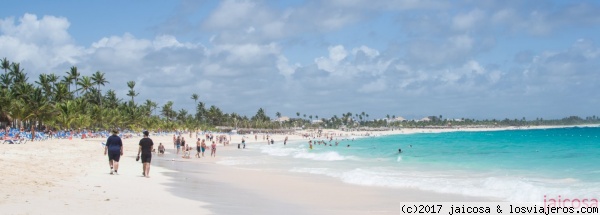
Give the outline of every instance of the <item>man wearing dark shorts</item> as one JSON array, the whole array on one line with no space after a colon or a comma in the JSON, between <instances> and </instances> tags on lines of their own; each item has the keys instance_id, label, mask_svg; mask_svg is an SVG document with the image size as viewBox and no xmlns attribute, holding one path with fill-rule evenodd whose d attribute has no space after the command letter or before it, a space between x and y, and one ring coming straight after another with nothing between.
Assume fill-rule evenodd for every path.
<instances>
[{"instance_id":1,"label":"man wearing dark shorts","mask_svg":"<svg viewBox=\"0 0 600 215\"><path fill-rule=\"evenodd\" d=\"M143 131L144 137L140 140L139 144L138 157L140 157L140 152L141 154L141 158L143 165L143 176L149 178L149 172L151 159L152 157L153 143L152 139L149 138L149 132L147 131Z\"/></svg>"},{"instance_id":2,"label":"man wearing dark shorts","mask_svg":"<svg viewBox=\"0 0 600 215\"><path fill-rule=\"evenodd\" d=\"M108 154L109 164L111 169L110 173L111 175L116 174L118 174L118 166L120 158L123 154L123 144L121 139L118 135L117 137L118 131L117 129L113 129L112 132L113 134L107 139L105 148L104 155Z\"/></svg>"}]
</instances>

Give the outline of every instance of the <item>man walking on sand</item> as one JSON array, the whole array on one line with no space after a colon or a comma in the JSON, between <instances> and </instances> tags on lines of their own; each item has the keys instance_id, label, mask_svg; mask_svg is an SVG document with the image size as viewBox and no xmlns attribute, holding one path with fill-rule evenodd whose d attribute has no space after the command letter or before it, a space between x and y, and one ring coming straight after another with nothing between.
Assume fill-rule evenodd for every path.
<instances>
[{"instance_id":1,"label":"man walking on sand","mask_svg":"<svg viewBox=\"0 0 600 215\"><path fill-rule=\"evenodd\" d=\"M110 172L111 175L116 174L118 174L118 171L120 156L124 155L123 154L123 144L121 139L118 135L117 137L118 132L117 128L112 130L112 135L108 137L105 148L104 155L108 155L109 163L111 171Z\"/></svg>"},{"instance_id":2,"label":"man walking on sand","mask_svg":"<svg viewBox=\"0 0 600 215\"><path fill-rule=\"evenodd\" d=\"M153 143L152 139L149 138L149 132L147 131L143 131L144 137L140 140L139 144L139 148L137 157L140 158L140 152L141 154L141 158L143 165L143 175L147 178L149 178L149 172L151 159L152 157Z\"/></svg>"}]
</instances>

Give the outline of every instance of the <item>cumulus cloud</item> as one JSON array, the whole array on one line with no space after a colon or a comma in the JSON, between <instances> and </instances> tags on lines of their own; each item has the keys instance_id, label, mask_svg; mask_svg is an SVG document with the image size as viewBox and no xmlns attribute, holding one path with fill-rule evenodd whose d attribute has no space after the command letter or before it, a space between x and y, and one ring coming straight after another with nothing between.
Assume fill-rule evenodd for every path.
<instances>
[{"instance_id":1,"label":"cumulus cloud","mask_svg":"<svg viewBox=\"0 0 600 215\"><path fill-rule=\"evenodd\" d=\"M454 28L460 30L468 30L477 26L484 22L485 15L483 11L479 9L475 9L465 14L459 14L454 17L452 21L454 21L452 23Z\"/></svg>"},{"instance_id":2,"label":"cumulus cloud","mask_svg":"<svg viewBox=\"0 0 600 215\"><path fill-rule=\"evenodd\" d=\"M600 51L593 36L581 35L582 40L575 40L564 33L556 43L573 42L568 48L563 45L544 46L544 39L531 43L536 37L555 41L553 34L576 28L598 27L598 5L591 3L568 3L563 7L554 7L553 3L533 4L516 1L466 1L453 4L437 1L309 1L282 5L267 1L226 0L217 2L206 14L198 14L211 5L188 2L193 6L179 8L184 12L166 20L155 36L142 36L135 32L123 32L116 35L101 35L91 44L76 44L69 32L70 24L67 18L26 14L19 18L0 19L0 52L10 60L20 62L32 78L41 72L55 72L62 75L74 64L86 76L98 70L106 73L110 83L107 87L115 89L123 97L127 92L126 81L134 80L141 97L135 101L150 99L162 104L168 100L174 101L177 107L194 110L190 94L197 92L205 103L222 107L224 111L252 115L258 107L269 107L287 114L299 111L323 111L318 115L328 115L363 108L365 103L377 102L384 105L375 110L408 116L440 113L440 106L455 114L471 114L473 105L501 116L519 112L525 106L531 109L553 103L542 98L556 96L558 100L597 90ZM593 106L598 104L590 100L580 99L576 101ZM538 106L527 106L533 100Z\"/></svg>"},{"instance_id":3,"label":"cumulus cloud","mask_svg":"<svg viewBox=\"0 0 600 215\"><path fill-rule=\"evenodd\" d=\"M74 64L79 62L78 57L83 53L83 48L78 46L74 45L72 39L68 33L67 29L69 28L70 24L66 18L51 16L44 16L39 19L35 14L25 14L16 21L11 17L0 20L0 49L5 57L9 58L13 61L21 62L26 65L32 70L37 70L50 68L65 64Z\"/></svg>"},{"instance_id":4,"label":"cumulus cloud","mask_svg":"<svg viewBox=\"0 0 600 215\"><path fill-rule=\"evenodd\" d=\"M371 93L380 92L386 90L387 87L384 79L378 79L378 80L368 83L362 86L358 90L359 92L366 93Z\"/></svg>"}]
</instances>

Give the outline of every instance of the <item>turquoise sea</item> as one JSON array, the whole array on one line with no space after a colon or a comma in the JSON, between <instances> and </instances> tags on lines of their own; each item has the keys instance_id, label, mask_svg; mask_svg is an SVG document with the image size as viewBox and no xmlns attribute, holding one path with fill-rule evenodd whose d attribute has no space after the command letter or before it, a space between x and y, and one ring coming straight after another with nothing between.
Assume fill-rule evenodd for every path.
<instances>
[{"instance_id":1,"label":"turquoise sea","mask_svg":"<svg viewBox=\"0 0 600 215\"><path fill-rule=\"evenodd\" d=\"M256 152L259 156L226 157L220 164L242 166L249 168L267 166L284 171L323 175L336 178L342 182L364 186L375 186L395 188L411 188L442 193L449 193L490 198L505 201L542 201L545 195L552 199L559 195L565 198L600 198L600 127L567 128L471 132L462 131L441 133L428 133L356 138L337 137L340 146L335 146L336 138L331 142L332 146L326 145L315 145L312 150L308 148L308 140L284 145L279 142L274 145L250 145L247 150ZM402 149L402 153L398 153L398 149Z\"/></svg>"}]
</instances>

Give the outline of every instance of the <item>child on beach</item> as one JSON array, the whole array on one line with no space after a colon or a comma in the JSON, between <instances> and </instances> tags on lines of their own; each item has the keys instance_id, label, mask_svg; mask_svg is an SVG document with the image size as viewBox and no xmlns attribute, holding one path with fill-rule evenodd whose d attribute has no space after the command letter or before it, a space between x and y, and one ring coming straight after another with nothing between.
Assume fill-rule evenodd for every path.
<instances>
[{"instance_id":1,"label":"child on beach","mask_svg":"<svg viewBox=\"0 0 600 215\"><path fill-rule=\"evenodd\" d=\"M164 155L165 149L163 144L161 143L160 142L158 148L159 151L159 155Z\"/></svg>"},{"instance_id":2,"label":"child on beach","mask_svg":"<svg viewBox=\"0 0 600 215\"><path fill-rule=\"evenodd\" d=\"M191 147L187 146L189 147L185 147L184 150L184 152L182 158L185 158L190 159L190 151Z\"/></svg>"}]
</instances>

